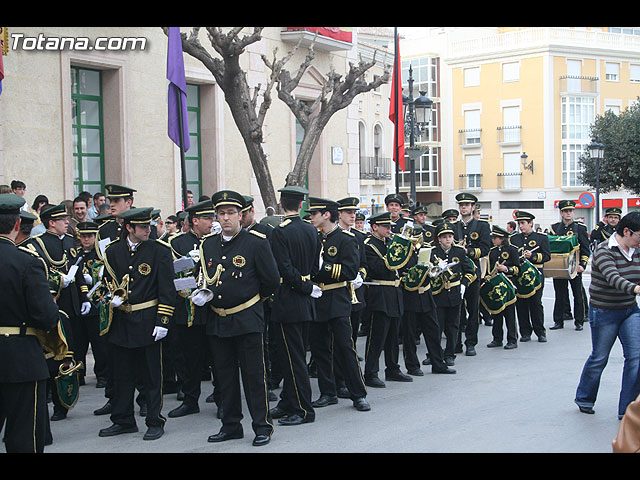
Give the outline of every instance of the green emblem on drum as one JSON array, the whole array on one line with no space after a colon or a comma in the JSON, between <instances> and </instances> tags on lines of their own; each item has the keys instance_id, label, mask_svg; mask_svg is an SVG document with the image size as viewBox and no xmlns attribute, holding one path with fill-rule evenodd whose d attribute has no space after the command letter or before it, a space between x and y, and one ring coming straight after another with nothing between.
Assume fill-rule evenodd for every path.
<instances>
[{"instance_id":1,"label":"green emblem on drum","mask_svg":"<svg viewBox=\"0 0 640 480\"><path fill-rule=\"evenodd\" d=\"M409 291L414 291L428 284L429 278L428 276L430 267L429 265L425 265L417 264L410 268L407 272L404 278L404 288Z\"/></svg>"},{"instance_id":2,"label":"green emblem on drum","mask_svg":"<svg viewBox=\"0 0 640 480\"><path fill-rule=\"evenodd\" d=\"M500 313L508 306L517 302L516 289L512 282L502 273L499 273L494 276L489 278L480 286L480 300L482 304L490 314L496 314Z\"/></svg>"},{"instance_id":3,"label":"green emblem on drum","mask_svg":"<svg viewBox=\"0 0 640 480\"><path fill-rule=\"evenodd\" d=\"M516 295L520 298L528 298L534 295L542 286L542 275L538 269L526 259L520 266L519 272L515 280L515 284L517 291Z\"/></svg>"},{"instance_id":4,"label":"green emblem on drum","mask_svg":"<svg viewBox=\"0 0 640 480\"><path fill-rule=\"evenodd\" d=\"M54 380L56 384L59 399L63 406L68 409L72 409L75 405L79 396L79 370L84 368L83 363L79 362L78 364L71 363L66 369L63 363L59 368L59 373Z\"/></svg>"},{"instance_id":5,"label":"green emblem on drum","mask_svg":"<svg viewBox=\"0 0 640 480\"><path fill-rule=\"evenodd\" d=\"M387 267L391 270L397 270L405 266L407 262L408 262L412 252L412 246L411 239L400 235L395 235L388 246L385 261Z\"/></svg>"}]
</instances>

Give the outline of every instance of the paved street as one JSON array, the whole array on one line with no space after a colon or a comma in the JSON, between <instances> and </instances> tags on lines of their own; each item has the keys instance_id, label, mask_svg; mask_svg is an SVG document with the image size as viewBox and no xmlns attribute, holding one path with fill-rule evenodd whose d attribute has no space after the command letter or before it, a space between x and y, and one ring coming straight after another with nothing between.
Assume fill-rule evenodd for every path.
<instances>
[{"instance_id":1,"label":"paved street","mask_svg":"<svg viewBox=\"0 0 640 480\"><path fill-rule=\"evenodd\" d=\"M315 423L285 428L277 424L270 445L258 448L251 446L253 435L245 405L244 439L215 444L207 443L207 437L220 429L220 421L215 417L216 405L204 403L204 399L211 391L210 382L204 382L199 414L167 420L164 436L157 441L142 441L146 429L143 418L137 416L139 433L99 439L97 431L110 425L108 416L95 417L92 411L104 404L103 389L95 389L95 378L90 370L79 401L66 420L51 423L55 442L44 451L72 453L90 452L263 453L337 452L440 453L446 452L545 453L611 452L611 441L618 430L617 405L622 369L621 347L617 342L603 376L594 415L581 414L573 401L576 387L584 362L590 352L590 334L588 322L582 332L575 331L572 322L566 322L564 330L548 331L548 343L538 343L535 338L513 350L489 349L485 346L491 339L491 328L481 324L477 357L458 356L456 360L457 375L434 375L425 367L425 377L416 377L412 383L387 382L385 389L367 388L372 411L357 412L349 400L340 399L339 404L317 410ZM547 330L552 324L553 286L547 278L544 298ZM164 416L179 403L173 394L164 396ZM358 338L358 352L364 350L364 338ZM318 397L316 380L312 379L314 399ZM424 359L425 346L423 340L418 351Z\"/></svg>"}]
</instances>

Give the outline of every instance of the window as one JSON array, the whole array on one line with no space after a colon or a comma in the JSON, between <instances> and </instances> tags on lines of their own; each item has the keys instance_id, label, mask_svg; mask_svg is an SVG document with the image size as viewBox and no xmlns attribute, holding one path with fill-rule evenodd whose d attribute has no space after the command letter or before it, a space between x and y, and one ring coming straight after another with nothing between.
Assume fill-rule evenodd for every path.
<instances>
[{"instance_id":1,"label":"window","mask_svg":"<svg viewBox=\"0 0 640 480\"><path fill-rule=\"evenodd\" d=\"M634 35L640 35L640 27L609 27L608 30L611 33L618 33Z\"/></svg>"},{"instance_id":2,"label":"window","mask_svg":"<svg viewBox=\"0 0 640 480\"><path fill-rule=\"evenodd\" d=\"M636 64L631 64L630 67L630 81L635 83L640 82L640 65Z\"/></svg>"},{"instance_id":3,"label":"window","mask_svg":"<svg viewBox=\"0 0 640 480\"><path fill-rule=\"evenodd\" d=\"M200 144L201 135L200 122L200 88L196 85L187 84L187 108L190 142L190 149L185 153L186 177L187 189L192 191L195 203L196 203L202 194L202 158Z\"/></svg>"},{"instance_id":4,"label":"window","mask_svg":"<svg viewBox=\"0 0 640 480\"><path fill-rule=\"evenodd\" d=\"M561 134L562 148L562 187L583 186L578 176L581 171L580 160L586 145L591 142L589 132L591 123L595 120L595 101L593 97L579 97L567 96L562 98L561 107L561 122L562 130Z\"/></svg>"},{"instance_id":5,"label":"window","mask_svg":"<svg viewBox=\"0 0 640 480\"><path fill-rule=\"evenodd\" d=\"M474 188L481 188L481 159L480 155L475 154L465 156L466 164L467 184L467 188L473 189Z\"/></svg>"},{"instance_id":6,"label":"window","mask_svg":"<svg viewBox=\"0 0 640 480\"><path fill-rule=\"evenodd\" d=\"M411 65L412 71L412 76L414 81L413 88L413 94L415 99L422 90L427 97L431 98L440 96L437 90L438 83L437 73L438 57L425 57L415 59L407 60L402 62L402 73L403 93L408 95L409 66Z\"/></svg>"},{"instance_id":7,"label":"window","mask_svg":"<svg viewBox=\"0 0 640 480\"><path fill-rule=\"evenodd\" d=\"M615 81L615 82L619 81L619 64L617 63L607 63L605 64L606 74L605 79L608 81Z\"/></svg>"},{"instance_id":8,"label":"window","mask_svg":"<svg viewBox=\"0 0 640 480\"><path fill-rule=\"evenodd\" d=\"M504 181L503 185L505 189L515 190L521 188L521 176L520 165L521 159L519 153L504 153Z\"/></svg>"},{"instance_id":9,"label":"window","mask_svg":"<svg viewBox=\"0 0 640 480\"><path fill-rule=\"evenodd\" d=\"M507 143L520 142L520 128L515 128L520 125L520 106L503 107L503 125L504 129L503 134L503 142Z\"/></svg>"},{"instance_id":10,"label":"window","mask_svg":"<svg viewBox=\"0 0 640 480\"><path fill-rule=\"evenodd\" d=\"M511 62L502 64L503 82L510 82L519 81L520 66L519 62Z\"/></svg>"},{"instance_id":11,"label":"window","mask_svg":"<svg viewBox=\"0 0 640 480\"><path fill-rule=\"evenodd\" d=\"M478 86L480 83L480 67L473 67L464 69L464 87Z\"/></svg>"},{"instance_id":12,"label":"window","mask_svg":"<svg viewBox=\"0 0 640 480\"><path fill-rule=\"evenodd\" d=\"M77 67L71 67L71 85L73 148L73 168L74 190L75 196L84 190L93 194L104 190L104 151L102 101L101 72Z\"/></svg>"},{"instance_id":13,"label":"window","mask_svg":"<svg viewBox=\"0 0 640 480\"><path fill-rule=\"evenodd\" d=\"M465 120L465 144L467 145L480 143L480 110L467 110L464 112Z\"/></svg>"},{"instance_id":14,"label":"window","mask_svg":"<svg viewBox=\"0 0 640 480\"><path fill-rule=\"evenodd\" d=\"M575 93L581 92L581 70L582 62L579 60L567 60L567 75L568 79L567 84L567 88L568 92Z\"/></svg>"},{"instance_id":15,"label":"window","mask_svg":"<svg viewBox=\"0 0 640 480\"><path fill-rule=\"evenodd\" d=\"M545 209L544 201L517 201L510 200L506 201L499 201L499 208L507 210L514 210Z\"/></svg>"},{"instance_id":16,"label":"window","mask_svg":"<svg viewBox=\"0 0 640 480\"><path fill-rule=\"evenodd\" d=\"M427 149L421 157L416 162L415 172L416 176L416 188L440 186L439 160L440 154L439 156L440 147L432 147ZM400 187L410 187L411 178L409 169L407 166L407 171L400 173ZM407 159L405 164L409 165L409 160Z\"/></svg>"}]
</instances>

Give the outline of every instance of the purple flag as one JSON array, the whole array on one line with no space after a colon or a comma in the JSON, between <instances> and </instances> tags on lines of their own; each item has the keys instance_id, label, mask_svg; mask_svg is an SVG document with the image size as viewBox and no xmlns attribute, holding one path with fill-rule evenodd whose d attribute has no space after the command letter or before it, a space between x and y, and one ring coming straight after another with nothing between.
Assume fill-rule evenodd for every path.
<instances>
[{"instance_id":1,"label":"purple flag","mask_svg":"<svg viewBox=\"0 0 640 480\"><path fill-rule=\"evenodd\" d=\"M177 146L181 146L180 136L178 92L180 97L182 117L182 127L184 142L184 151L188 151L190 147L187 107L186 84L182 46L180 34L180 27L169 27L168 38L167 73L167 78L170 82L168 88L168 135Z\"/></svg>"}]
</instances>

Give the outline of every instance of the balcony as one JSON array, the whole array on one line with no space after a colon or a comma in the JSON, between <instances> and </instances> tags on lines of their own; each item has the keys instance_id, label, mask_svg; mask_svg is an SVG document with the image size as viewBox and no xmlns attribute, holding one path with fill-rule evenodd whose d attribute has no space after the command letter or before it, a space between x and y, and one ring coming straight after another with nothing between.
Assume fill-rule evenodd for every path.
<instances>
[{"instance_id":1,"label":"balcony","mask_svg":"<svg viewBox=\"0 0 640 480\"><path fill-rule=\"evenodd\" d=\"M391 180L392 176L392 158L371 157L363 156L360 159L360 180Z\"/></svg>"},{"instance_id":2,"label":"balcony","mask_svg":"<svg viewBox=\"0 0 640 480\"><path fill-rule=\"evenodd\" d=\"M497 173L497 190L504 192L519 192L522 190L521 181L522 172L513 172L509 173Z\"/></svg>"},{"instance_id":3,"label":"balcony","mask_svg":"<svg viewBox=\"0 0 640 480\"><path fill-rule=\"evenodd\" d=\"M518 125L519 126L505 126L497 127L497 141L498 145L503 146L513 146L521 144L521 131L522 127Z\"/></svg>"},{"instance_id":4,"label":"balcony","mask_svg":"<svg viewBox=\"0 0 640 480\"><path fill-rule=\"evenodd\" d=\"M478 128L476 129L464 129L458 131L459 135L459 146L462 148L475 148L481 146L481 135L482 129Z\"/></svg>"},{"instance_id":5,"label":"balcony","mask_svg":"<svg viewBox=\"0 0 640 480\"><path fill-rule=\"evenodd\" d=\"M459 174L459 182L458 189L471 192L478 191L478 192L482 190L482 173L467 173L465 174Z\"/></svg>"},{"instance_id":6,"label":"balcony","mask_svg":"<svg viewBox=\"0 0 640 480\"><path fill-rule=\"evenodd\" d=\"M280 37L283 42L294 43L300 41L302 46L309 47L315 40L314 48L319 51L329 52L334 51L347 51L353 49L353 44L351 40L345 41L322 34L317 34L310 29L317 28L322 28L326 29L328 27L308 27L309 29L303 28L293 27L287 27L287 29L280 32Z\"/></svg>"},{"instance_id":7,"label":"balcony","mask_svg":"<svg viewBox=\"0 0 640 480\"><path fill-rule=\"evenodd\" d=\"M559 79L559 91L561 96L572 94L590 94L595 95L599 93L599 77L577 76L570 76L561 76Z\"/></svg>"}]
</instances>

